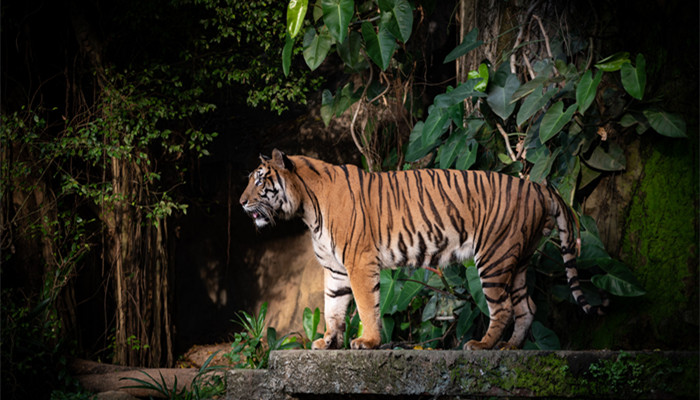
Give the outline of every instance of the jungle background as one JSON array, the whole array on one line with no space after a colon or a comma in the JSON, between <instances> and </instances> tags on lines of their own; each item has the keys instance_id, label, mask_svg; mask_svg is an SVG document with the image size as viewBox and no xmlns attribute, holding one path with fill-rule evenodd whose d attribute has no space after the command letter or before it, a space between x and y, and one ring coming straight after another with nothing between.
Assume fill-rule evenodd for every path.
<instances>
[{"instance_id":1,"label":"jungle background","mask_svg":"<svg viewBox=\"0 0 700 400\"><path fill-rule=\"evenodd\" d=\"M605 318L585 317L560 294L561 274L547 262L557 246L546 242L534 260L539 322L554 334L559 348L698 349L698 4L679 1L309 1L298 22L288 20L288 2L223 0L2 1L1 12L2 213L1 214L2 394L10 398L44 397L72 386L67 366L74 357L130 366L174 366L191 345L231 341L240 328L233 320L239 310L256 314L280 274L309 273L278 259L306 240L298 220L257 232L236 202L259 155L275 149L381 170L427 166L487 169L548 181L560 190L581 217L584 233L596 245L584 251L592 297L597 286L612 289L611 307ZM395 309L386 310L385 326L392 327L387 337L433 340L461 333L479 334L479 304L464 301L478 296L469 284L469 269L461 266L445 279L422 276L423 284L408 288L407 279L418 275L389 273L382 284L396 291ZM261 249L276 245L283 254L271 262ZM450 326L442 309L462 316ZM301 311L288 324L301 324ZM265 263L282 265L273 273ZM459 334L446 347L458 346Z\"/></svg>"}]
</instances>

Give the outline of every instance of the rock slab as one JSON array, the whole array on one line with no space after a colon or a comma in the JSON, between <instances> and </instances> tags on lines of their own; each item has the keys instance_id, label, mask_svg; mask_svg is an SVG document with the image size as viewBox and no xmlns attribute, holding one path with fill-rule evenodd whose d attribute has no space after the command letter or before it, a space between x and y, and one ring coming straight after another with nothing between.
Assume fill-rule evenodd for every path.
<instances>
[{"instance_id":1,"label":"rock slab","mask_svg":"<svg viewBox=\"0 0 700 400\"><path fill-rule=\"evenodd\" d=\"M325 351L292 350L271 352L268 370L230 370L227 379L227 399L302 399L317 398L427 398L450 399L470 397L494 397L519 398L542 397L575 398L698 398L698 352L544 351L475 351L391 350L356 351L341 350Z\"/></svg>"}]
</instances>

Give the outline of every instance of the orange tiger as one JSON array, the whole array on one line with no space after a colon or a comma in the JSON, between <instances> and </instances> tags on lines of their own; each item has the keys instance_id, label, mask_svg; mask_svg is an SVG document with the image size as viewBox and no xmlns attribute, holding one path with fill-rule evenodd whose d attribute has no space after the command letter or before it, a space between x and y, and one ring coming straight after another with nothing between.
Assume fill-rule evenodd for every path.
<instances>
[{"instance_id":1,"label":"orange tiger","mask_svg":"<svg viewBox=\"0 0 700 400\"><path fill-rule=\"evenodd\" d=\"M316 257L324 269L324 314L326 329L324 336L311 344L315 350L342 347L347 305L354 296L364 329L362 336L351 341L351 349L372 349L380 346L380 268L406 266L426 267L446 265L469 259L475 260L491 318L487 331L480 341L469 340L464 349L490 349L497 345L508 348L520 347L533 321L536 306L526 292L526 267L542 236L557 226L569 285L575 299L586 313L601 313L599 308L588 304L579 285L575 263L577 248L575 219L566 203L552 190L539 184L495 172L430 169L368 173L353 165L334 165L304 156L288 156L275 148L271 158L261 157L261 164L250 174L248 184L239 202L258 228L274 223L276 217L287 219L300 216L311 232ZM504 329L514 321L514 330L507 343L499 343Z\"/></svg>"}]
</instances>

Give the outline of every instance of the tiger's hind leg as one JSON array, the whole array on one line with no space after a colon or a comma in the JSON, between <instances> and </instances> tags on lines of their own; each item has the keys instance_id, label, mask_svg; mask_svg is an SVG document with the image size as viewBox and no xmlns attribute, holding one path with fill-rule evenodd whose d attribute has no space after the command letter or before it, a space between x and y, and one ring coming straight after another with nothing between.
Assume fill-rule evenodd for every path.
<instances>
[{"instance_id":1,"label":"tiger's hind leg","mask_svg":"<svg viewBox=\"0 0 700 400\"><path fill-rule=\"evenodd\" d=\"M317 350L321 350L339 348L343 347L343 339L345 328L345 316L349 302L352 300L352 291L350 287L350 281L346 273L341 272L339 268L324 268L324 317L326 325L326 329L323 337L312 342L312 349Z\"/></svg>"},{"instance_id":2,"label":"tiger's hind leg","mask_svg":"<svg viewBox=\"0 0 700 400\"><path fill-rule=\"evenodd\" d=\"M510 282L512 274L511 266L502 264L492 265L479 270L480 277L485 298L486 298L490 319L487 331L480 341L472 340L468 341L464 346L464 350L471 350L492 349L500 340L504 330L512 321L513 315L513 308L510 293Z\"/></svg>"},{"instance_id":3,"label":"tiger's hind leg","mask_svg":"<svg viewBox=\"0 0 700 400\"><path fill-rule=\"evenodd\" d=\"M520 348L531 325L534 319L536 307L533 301L527 292L526 279L527 281L527 263L523 263L518 266L518 270L513 281L513 288L510 294L511 300L514 310L514 327L512 335L508 342L498 345L499 348L513 349Z\"/></svg>"}]
</instances>

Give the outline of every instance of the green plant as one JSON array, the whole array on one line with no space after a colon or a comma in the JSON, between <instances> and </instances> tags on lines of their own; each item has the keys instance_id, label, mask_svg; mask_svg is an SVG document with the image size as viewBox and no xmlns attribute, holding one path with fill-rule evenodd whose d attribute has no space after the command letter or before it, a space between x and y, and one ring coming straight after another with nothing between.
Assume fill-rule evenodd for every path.
<instances>
[{"instance_id":1,"label":"green plant","mask_svg":"<svg viewBox=\"0 0 700 400\"><path fill-rule=\"evenodd\" d=\"M296 340L296 338L288 334L278 339L276 330L270 326L265 331L265 321L268 305L264 302L258 314L249 314L243 310L239 315L237 323L243 328L243 331L235 334L235 339L231 346L231 350L224 355L231 365L237 368L250 368L255 369L266 368L269 358L270 351L277 350L282 350L300 347L301 345Z\"/></svg>"},{"instance_id":2,"label":"green plant","mask_svg":"<svg viewBox=\"0 0 700 400\"><path fill-rule=\"evenodd\" d=\"M317 308L312 312L310 308L306 307L303 313L303 326L306 338L303 342L303 348L308 349L311 347L312 342L324 336L318 332L318 327L320 323L320 310Z\"/></svg>"},{"instance_id":3,"label":"green plant","mask_svg":"<svg viewBox=\"0 0 700 400\"><path fill-rule=\"evenodd\" d=\"M143 371L138 371L147 377L142 379L131 377L120 378L122 380L130 380L139 384L125 387L128 388L148 389L157 392L163 397L172 400L186 400L209 399L221 395L225 392L225 383L224 378L220 372L224 367L210 365L213 359L220 351L216 351L210 355L204 363L199 369L192 381L189 389L183 386L179 391L178 388L177 377L175 377L171 388L169 387L162 374L160 374L160 380Z\"/></svg>"}]
</instances>

